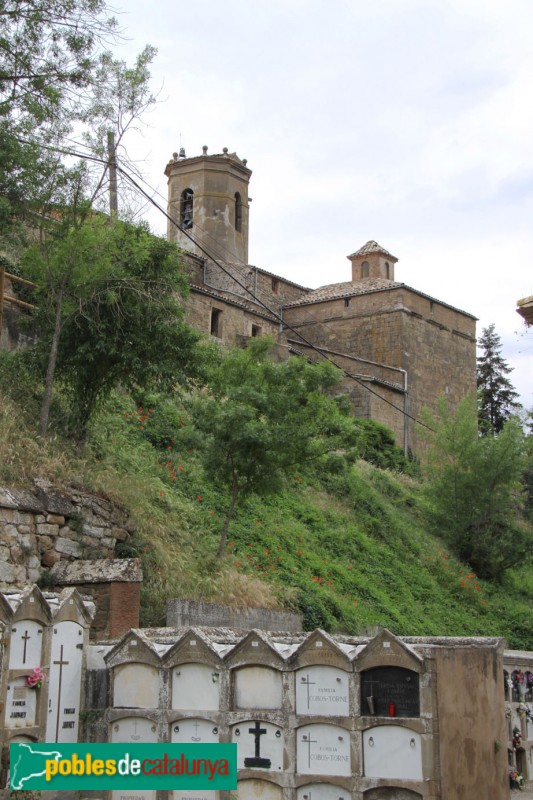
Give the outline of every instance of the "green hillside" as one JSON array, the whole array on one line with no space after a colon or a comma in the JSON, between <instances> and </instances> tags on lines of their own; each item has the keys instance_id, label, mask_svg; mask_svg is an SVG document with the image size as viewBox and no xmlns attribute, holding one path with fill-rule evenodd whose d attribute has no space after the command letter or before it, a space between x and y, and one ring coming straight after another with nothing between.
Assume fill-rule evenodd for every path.
<instances>
[{"instance_id":1,"label":"green hillside","mask_svg":"<svg viewBox=\"0 0 533 800\"><path fill-rule=\"evenodd\" d=\"M512 648L533 649L533 633L530 621L533 579L526 564L507 572L501 583L478 580L468 566L458 562L439 539L428 533L422 482L360 461L350 466L331 455L303 473L294 472L282 490L263 498L250 496L237 510L230 527L226 558L216 558L220 530L229 499L205 479L199 456L201 444L190 429L186 407L176 407L172 430L165 430L170 417L159 414L157 406L136 406L128 395L115 395L94 421L85 453L81 458L58 436L39 441L31 427L33 396L20 403L12 391L0 397L3 412L0 418L0 484L28 484L34 476L47 477L59 485L73 485L102 493L130 508L139 528L122 548L119 555L141 557L144 570L142 621L145 625L161 624L167 598L184 597L242 605L287 608L303 613L305 627L359 633L381 625L404 635L502 635Z\"/></svg>"}]
</instances>

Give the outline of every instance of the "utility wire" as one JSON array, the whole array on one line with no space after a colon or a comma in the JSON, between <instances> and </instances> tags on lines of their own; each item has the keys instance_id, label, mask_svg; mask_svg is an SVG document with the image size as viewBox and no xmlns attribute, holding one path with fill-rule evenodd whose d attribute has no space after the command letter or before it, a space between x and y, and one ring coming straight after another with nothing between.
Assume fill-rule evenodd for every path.
<instances>
[{"instance_id":1,"label":"utility wire","mask_svg":"<svg viewBox=\"0 0 533 800\"><path fill-rule=\"evenodd\" d=\"M404 416L423 427L433 432L433 428L381 395L360 379L340 366L336 362L284 320L277 312L273 310L242 283L215 257L184 228L180 226L126 170L117 165L117 171L127 180L161 213L205 255L210 260L225 274L233 280L256 304L261 306L282 325L299 338L302 344L307 346L324 360L329 362L345 375ZM30 141L16 137L19 142L25 144L36 144L45 149L73 157L85 159L108 167L108 160L74 151Z\"/></svg>"}]
</instances>

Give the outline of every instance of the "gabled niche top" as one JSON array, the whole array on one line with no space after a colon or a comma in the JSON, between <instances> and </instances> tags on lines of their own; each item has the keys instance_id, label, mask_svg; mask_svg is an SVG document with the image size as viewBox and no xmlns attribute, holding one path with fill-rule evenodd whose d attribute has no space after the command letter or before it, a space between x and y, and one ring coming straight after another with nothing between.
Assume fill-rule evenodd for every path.
<instances>
[{"instance_id":1,"label":"gabled niche top","mask_svg":"<svg viewBox=\"0 0 533 800\"><path fill-rule=\"evenodd\" d=\"M180 663L193 662L199 662L211 664L220 664L222 656L218 648L200 628L191 627L181 635L177 642L170 647L166 652L163 658L164 663L168 666L173 666ZM226 646L223 650L227 650Z\"/></svg>"},{"instance_id":2,"label":"gabled niche top","mask_svg":"<svg viewBox=\"0 0 533 800\"><path fill-rule=\"evenodd\" d=\"M352 669L349 655L344 650L329 634L320 629L316 629L300 644L291 657L291 661L295 666L326 665L336 666L342 669L349 671Z\"/></svg>"},{"instance_id":3,"label":"gabled niche top","mask_svg":"<svg viewBox=\"0 0 533 800\"><path fill-rule=\"evenodd\" d=\"M384 628L361 650L354 663L355 669L361 671L376 667L391 665L403 667L421 673L424 669L424 659L416 653L414 649L389 631Z\"/></svg>"}]
</instances>

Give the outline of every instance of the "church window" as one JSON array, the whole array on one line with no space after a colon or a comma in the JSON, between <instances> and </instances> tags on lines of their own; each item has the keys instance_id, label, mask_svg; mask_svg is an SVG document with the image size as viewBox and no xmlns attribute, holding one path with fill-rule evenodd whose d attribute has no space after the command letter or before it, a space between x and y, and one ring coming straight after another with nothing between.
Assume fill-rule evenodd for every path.
<instances>
[{"instance_id":1,"label":"church window","mask_svg":"<svg viewBox=\"0 0 533 800\"><path fill-rule=\"evenodd\" d=\"M252 324L251 332L251 336L253 337L257 337L261 335L261 326L255 325Z\"/></svg>"},{"instance_id":2,"label":"church window","mask_svg":"<svg viewBox=\"0 0 533 800\"><path fill-rule=\"evenodd\" d=\"M193 208L194 194L192 189L188 188L183 191L181 195L180 208L180 225L182 229L187 230L192 229L193 225Z\"/></svg>"},{"instance_id":3,"label":"church window","mask_svg":"<svg viewBox=\"0 0 533 800\"><path fill-rule=\"evenodd\" d=\"M369 276L369 262L367 261L363 261L361 265L361 278L365 278Z\"/></svg>"},{"instance_id":4,"label":"church window","mask_svg":"<svg viewBox=\"0 0 533 800\"><path fill-rule=\"evenodd\" d=\"M389 279L390 279L390 266L388 262L385 262L386 272L386 278Z\"/></svg>"},{"instance_id":5,"label":"church window","mask_svg":"<svg viewBox=\"0 0 533 800\"><path fill-rule=\"evenodd\" d=\"M211 335L220 338L221 336L221 321L222 312L220 309L212 308L211 310L211 314L210 331Z\"/></svg>"},{"instance_id":6,"label":"church window","mask_svg":"<svg viewBox=\"0 0 533 800\"><path fill-rule=\"evenodd\" d=\"M236 192L234 197L235 201L235 230L240 233L242 229L242 202L240 193Z\"/></svg>"},{"instance_id":7,"label":"church window","mask_svg":"<svg viewBox=\"0 0 533 800\"><path fill-rule=\"evenodd\" d=\"M277 278L272 278L272 293L276 295L279 295L280 291L280 282Z\"/></svg>"},{"instance_id":8,"label":"church window","mask_svg":"<svg viewBox=\"0 0 533 800\"><path fill-rule=\"evenodd\" d=\"M344 301L344 306L348 308L349 307L351 306L351 298L345 298Z\"/></svg>"}]
</instances>

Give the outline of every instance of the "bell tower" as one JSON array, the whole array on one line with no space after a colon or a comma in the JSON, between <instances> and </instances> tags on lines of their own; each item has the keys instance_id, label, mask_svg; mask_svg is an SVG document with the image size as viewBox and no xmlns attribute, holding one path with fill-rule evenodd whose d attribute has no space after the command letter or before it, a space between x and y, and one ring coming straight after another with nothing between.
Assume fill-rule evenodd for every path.
<instances>
[{"instance_id":1,"label":"bell tower","mask_svg":"<svg viewBox=\"0 0 533 800\"><path fill-rule=\"evenodd\" d=\"M202 155L188 158L183 147L166 166L165 173L168 179L168 213L174 222L168 222L168 239L177 242L183 249L198 255L204 255L195 244L200 244L221 261L248 264L249 199L248 186L252 171L246 167L247 161L224 148L221 154L207 155L208 148L204 145Z\"/></svg>"}]
</instances>

